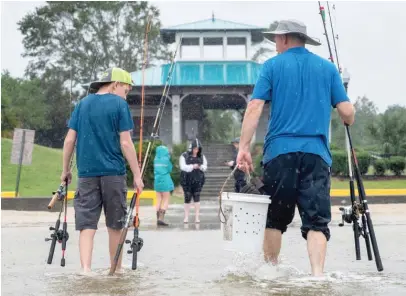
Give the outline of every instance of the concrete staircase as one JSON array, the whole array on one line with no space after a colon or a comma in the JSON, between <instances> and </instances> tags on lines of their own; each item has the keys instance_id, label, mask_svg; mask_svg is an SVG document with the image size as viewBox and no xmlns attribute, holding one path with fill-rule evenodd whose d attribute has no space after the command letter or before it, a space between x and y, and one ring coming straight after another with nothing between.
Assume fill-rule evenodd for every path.
<instances>
[{"instance_id":1,"label":"concrete staircase","mask_svg":"<svg viewBox=\"0 0 406 296\"><path fill-rule=\"evenodd\" d=\"M207 159L208 165L208 169L206 173L206 180L205 184L201 193L201 200L217 200L220 191L222 186L231 172L230 168L224 165L224 162L232 160L234 148L231 144L203 144L203 153ZM224 191L229 192L234 192L234 179L232 176L225 186Z\"/></svg>"}]
</instances>

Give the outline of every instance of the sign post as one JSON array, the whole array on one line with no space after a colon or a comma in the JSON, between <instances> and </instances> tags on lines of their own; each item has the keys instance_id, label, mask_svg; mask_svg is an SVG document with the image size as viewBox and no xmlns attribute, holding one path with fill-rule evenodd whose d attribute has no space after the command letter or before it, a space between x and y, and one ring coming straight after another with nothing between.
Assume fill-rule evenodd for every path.
<instances>
[{"instance_id":1,"label":"sign post","mask_svg":"<svg viewBox=\"0 0 406 296\"><path fill-rule=\"evenodd\" d=\"M17 173L16 182L15 197L17 197L19 192L19 187L22 169L22 165L30 165L32 161L32 154L34 141L35 131L26 129L14 129L13 142L11 157L11 164L18 164L18 169Z\"/></svg>"}]
</instances>

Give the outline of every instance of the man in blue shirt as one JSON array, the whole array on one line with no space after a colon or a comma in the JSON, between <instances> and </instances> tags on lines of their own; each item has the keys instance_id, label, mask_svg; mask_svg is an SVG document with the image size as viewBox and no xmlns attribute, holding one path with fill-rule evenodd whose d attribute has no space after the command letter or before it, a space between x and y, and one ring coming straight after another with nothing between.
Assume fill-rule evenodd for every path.
<instances>
[{"instance_id":1,"label":"man in blue shirt","mask_svg":"<svg viewBox=\"0 0 406 296\"><path fill-rule=\"evenodd\" d=\"M132 85L131 74L119 68L112 68L107 70L102 74L101 79L90 84L91 93L80 101L75 107L68 125L69 130L64 142L63 155L63 171L61 177L62 183L67 179L70 184L72 176L69 165L76 142L76 156L78 172L78 185L74 199L75 218L76 230L80 231L79 245L81 265L84 272L90 272L94 237L103 206L106 219L106 225L108 229L110 258L112 264L123 226L127 208L126 201L127 192L125 158L126 158L134 175L133 186L142 192L144 185L141 179L141 175L133 142L130 133L134 126L131 114L126 99ZM122 259L121 255L116 269L120 272Z\"/></svg>"},{"instance_id":2,"label":"man in blue shirt","mask_svg":"<svg viewBox=\"0 0 406 296\"><path fill-rule=\"evenodd\" d=\"M263 159L264 169L264 189L271 197L272 202L269 207L264 242L264 254L267 261L277 264L281 245L282 235L293 220L296 203L302 220L301 234L306 240L313 275L319 276L323 273L327 242L330 237L328 224L331 220L330 187L330 169L332 162L328 141L329 125L332 107L337 109L342 120L350 126L354 121L354 109L344 89L340 75L334 64L312 53L305 48L305 44L320 45L320 43L307 35L306 26L298 20L281 21L274 32L265 32L264 35L275 42L278 55L266 61L263 66L246 111L242 127L239 153L236 161L242 168L253 170L252 160L250 152L250 143L257 126L265 101L269 101L271 106L269 127L265 138Z\"/></svg>"}]
</instances>

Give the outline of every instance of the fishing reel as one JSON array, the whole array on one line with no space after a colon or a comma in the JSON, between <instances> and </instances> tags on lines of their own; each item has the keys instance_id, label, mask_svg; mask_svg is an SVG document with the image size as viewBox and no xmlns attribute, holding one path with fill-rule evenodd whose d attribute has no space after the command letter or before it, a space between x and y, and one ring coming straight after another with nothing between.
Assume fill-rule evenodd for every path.
<instances>
[{"instance_id":1,"label":"fishing reel","mask_svg":"<svg viewBox=\"0 0 406 296\"><path fill-rule=\"evenodd\" d=\"M125 240L126 245L127 244L130 244L130 248L127 252L127 254L132 254L132 270L136 270L137 268L137 262L138 254L143 246L144 243L142 238L139 237L139 231L137 227L135 227L134 230L133 240Z\"/></svg>"},{"instance_id":2,"label":"fishing reel","mask_svg":"<svg viewBox=\"0 0 406 296\"><path fill-rule=\"evenodd\" d=\"M61 184L56 192L52 192L53 195L57 194L57 198L59 202L60 201L63 200L66 196L67 192L66 191L66 186L63 184Z\"/></svg>"},{"instance_id":3,"label":"fishing reel","mask_svg":"<svg viewBox=\"0 0 406 296\"><path fill-rule=\"evenodd\" d=\"M136 217L133 218L134 235L133 240L125 240L126 245L127 244L131 244L130 246L130 250L127 251L128 254L132 254L133 252L134 251L139 252L141 249L143 245L143 239L138 236L139 233L138 228L140 225L140 220L138 217L138 226L136 226Z\"/></svg>"},{"instance_id":4,"label":"fishing reel","mask_svg":"<svg viewBox=\"0 0 406 296\"><path fill-rule=\"evenodd\" d=\"M132 241L130 240L125 240L126 245L127 244L130 244L130 248L127 252L127 254L132 254L135 250L135 252L139 252L143 246L143 239L139 237L134 237Z\"/></svg>"},{"instance_id":5,"label":"fishing reel","mask_svg":"<svg viewBox=\"0 0 406 296\"><path fill-rule=\"evenodd\" d=\"M344 226L344 222L351 224L354 220L358 220L360 215L363 211L363 209L359 203L355 203L353 206L349 206L341 207L339 209L341 212L342 218L342 222L338 224L340 227Z\"/></svg>"},{"instance_id":6,"label":"fishing reel","mask_svg":"<svg viewBox=\"0 0 406 296\"><path fill-rule=\"evenodd\" d=\"M341 212L342 218L342 222L338 224L340 227L344 226L344 222L351 224L353 219L353 211L352 206L348 206L344 207L340 207L339 209Z\"/></svg>"},{"instance_id":7,"label":"fishing reel","mask_svg":"<svg viewBox=\"0 0 406 296\"><path fill-rule=\"evenodd\" d=\"M62 243L63 239L66 238L66 242L69 238L69 236L68 232L66 232L64 233L63 229L59 229L57 230L53 227L49 227L49 231L50 230L55 232L50 235L50 238L45 238L45 241L52 241L56 236L56 241L59 241L57 242Z\"/></svg>"}]
</instances>

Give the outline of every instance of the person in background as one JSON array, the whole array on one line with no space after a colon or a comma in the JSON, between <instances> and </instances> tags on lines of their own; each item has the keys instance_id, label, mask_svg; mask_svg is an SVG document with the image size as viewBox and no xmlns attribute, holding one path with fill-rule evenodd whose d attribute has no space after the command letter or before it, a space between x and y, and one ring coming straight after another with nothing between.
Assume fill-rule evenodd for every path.
<instances>
[{"instance_id":1,"label":"person in background","mask_svg":"<svg viewBox=\"0 0 406 296\"><path fill-rule=\"evenodd\" d=\"M205 181L205 173L204 173L207 169L207 161L205 157L202 152L202 147L198 139L194 139L191 143L188 150L181 155L179 159L179 164L181 171L181 185L183 189L184 193L184 213L185 211L184 223L188 223L189 213L191 200L193 198L195 210L195 223L199 223L200 201L200 194Z\"/></svg>"},{"instance_id":2,"label":"person in background","mask_svg":"<svg viewBox=\"0 0 406 296\"><path fill-rule=\"evenodd\" d=\"M237 168L234 173L233 175L235 180L235 193L239 193L243 187L247 184L245 178L245 172ZM230 167L230 169L234 170L237 163L236 161L238 153L240 139L239 137L234 139L231 143L234 147L235 148L233 158L233 160L226 162L226 165Z\"/></svg>"},{"instance_id":3,"label":"person in background","mask_svg":"<svg viewBox=\"0 0 406 296\"><path fill-rule=\"evenodd\" d=\"M332 108L336 108L343 122L349 125L353 125L355 110L346 93L340 73L334 64L306 49L304 44L321 45L318 41L308 36L306 27L303 23L293 20L281 20L274 32L265 32L264 36L275 42L277 50L280 54L268 60L264 63L243 120L237 164L243 168L253 170L250 148L250 143L258 124L265 101L272 102L271 114L263 149L264 189L273 202L269 205L264 242L264 254L267 261L277 264L282 242L282 235L294 218L296 204L302 220L301 234L306 241L313 276L323 276L327 245L330 238L329 224L331 220L330 185L330 171L332 160L329 144L329 126Z\"/></svg>"},{"instance_id":4,"label":"person in background","mask_svg":"<svg viewBox=\"0 0 406 296\"><path fill-rule=\"evenodd\" d=\"M172 171L173 166L170 159L170 155L167 147L162 145L156 148L156 154L154 160L154 190L156 191L157 199L156 212L157 210L157 226L169 226L164 221L165 214L169 204L170 195L174 188L174 184L170 174Z\"/></svg>"}]
</instances>

